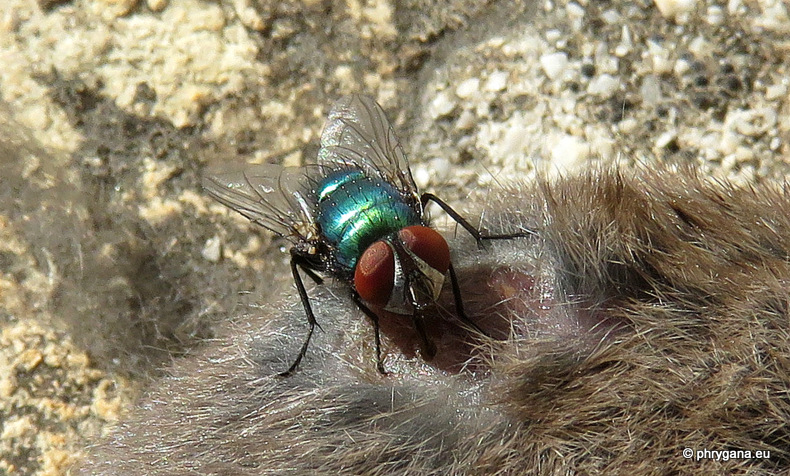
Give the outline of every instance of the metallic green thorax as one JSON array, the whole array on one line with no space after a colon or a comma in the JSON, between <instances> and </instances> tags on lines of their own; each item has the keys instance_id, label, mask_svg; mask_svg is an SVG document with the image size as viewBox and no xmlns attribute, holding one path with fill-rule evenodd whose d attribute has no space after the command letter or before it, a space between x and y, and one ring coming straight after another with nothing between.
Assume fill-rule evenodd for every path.
<instances>
[{"instance_id":1,"label":"metallic green thorax","mask_svg":"<svg viewBox=\"0 0 790 476\"><path fill-rule=\"evenodd\" d=\"M352 169L335 172L322 179L318 184L316 191L318 202L317 221L324 236L335 249L335 258L338 264L348 270L353 270L360 256L372 243L407 226L422 224L419 211L413 204L406 203L396 188L383 180L366 176L362 170Z\"/></svg>"}]
</instances>

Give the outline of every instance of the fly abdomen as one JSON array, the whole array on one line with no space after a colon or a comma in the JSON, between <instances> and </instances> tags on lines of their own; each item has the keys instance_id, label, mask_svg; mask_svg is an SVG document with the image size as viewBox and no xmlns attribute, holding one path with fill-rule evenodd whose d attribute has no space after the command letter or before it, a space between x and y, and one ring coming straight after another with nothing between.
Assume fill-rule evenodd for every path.
<instances>
[{"instance_id":1,"label":"fly abdomen","mask_svg":"<svg viewBox=\"0 0 790 476\"><path fill-rule=\"evenodd\" d=\"M320 182L317 189L318 205L317 221L324 236L335 248L335 257L339 265L353 271L358 259L368 246L385 236L407 226L421 224L420 217L413 205L404 201L396 188L383 180L366 176L362 170L345 170L330 174Z\"/></svg>"}]
</instances>

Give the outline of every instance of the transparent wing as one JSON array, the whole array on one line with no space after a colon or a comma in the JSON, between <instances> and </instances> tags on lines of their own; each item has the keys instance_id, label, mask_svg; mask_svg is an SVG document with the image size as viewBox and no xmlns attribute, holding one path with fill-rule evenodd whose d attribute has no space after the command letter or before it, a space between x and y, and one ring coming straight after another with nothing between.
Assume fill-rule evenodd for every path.
<instances>
[{"instance_id":1,"label":"transparent wing","mask_svg":"<svg viewBox=\"0 0 790 476\"><path fill-rule=\"evenodd\" d=\"M403 191L418 197L418 193L403 149L381 107L371 98L358 95L350 95L340 99L333 105L321 137L321 145L318 156L319 165L331 167L342 166L358 167L391 183Z\"/></svg>"},{"instance_id":2,"label":"transparent wing","mask_svg":"<svg viewBox=\"0 0 790 476\"><path fill-rule=\"evenodd\" d=\"M240 171L212 174L204 178L203 187L213 198L258 224L278 234L293 239L312 239L315 235L313 215L314 205L309 199L310 181L307 169L302 167L287 167L271 164L262 164L248 167Z\"/></svg>"}]
</instances>

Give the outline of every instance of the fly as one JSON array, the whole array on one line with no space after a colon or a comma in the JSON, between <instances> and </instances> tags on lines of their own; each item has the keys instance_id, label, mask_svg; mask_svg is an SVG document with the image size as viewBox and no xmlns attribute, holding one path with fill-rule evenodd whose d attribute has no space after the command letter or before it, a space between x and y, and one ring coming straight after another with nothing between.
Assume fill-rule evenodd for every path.
<instances>
[{"instance_id":1,"label":"fly","mask_svg":"<svg viewBox=\"0 0 790 476\"><path fill-rule=\"evenodd\" d=\"M381 107L369 97L353 95L339 99L331 109L322 134L317 163L303 167L286 167L270 164L252 166L241 172L216 175L205 179L204 187L212 197L256 223L286 238L292 243L290 267L309 325L309 330L295 361L281 376L286 376L295 371L305 354L317 323L301 273L306 275L318 285L324 282L318 273L335 277L349 284L353 301L374 324L377 370L384 375L380 346L379 317L371 307L409 316L421 340L424 357L429 360L435 353L435 347L428 339L421 316L438 298L447 274L450 278L457 315L462 322L479 332L484 332L466 316L455 271L450 260L449 246L444 238L429 226L425 211L428 201L434 202L474 237L480 247L485 239L506 239L531 235L530 231L498 235L483 235L442 200L430 193L419 194L402 148Z\"/></svg>"}]
</instances>

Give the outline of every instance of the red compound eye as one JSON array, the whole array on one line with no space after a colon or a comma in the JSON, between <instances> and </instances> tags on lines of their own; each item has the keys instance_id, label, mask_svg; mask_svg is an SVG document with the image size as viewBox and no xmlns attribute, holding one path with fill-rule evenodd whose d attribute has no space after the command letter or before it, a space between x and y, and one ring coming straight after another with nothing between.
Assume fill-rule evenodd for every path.
<instances>
[{"instance_id":1,"label":"red compound eye","mask_svg":"<svg viewBox=\"0 0 790 476\"><path fill-rule=\"evenodd\" d=\"M432 229L424 226L415 225L404 228L397 234L407 248L433 268L443 274L447 273L450 263L450 254L449 247L446 241L439 233Z\"/></svg>"},{"instance_id":2,"label":"red compound eye","mask_svg":"<svg viewBox=\"0 0 790 476\"><path fill-rule=\"evenodd\" d=\"M385 306L389 301L393 289L395 276L395 259L393 250L389 244L384 241L377 241L367 248L357 262L354 278L354 285L361 298L371 304L378 306ZM450 254L447 242L439 233L432 229L422 226L411 226L398 231L398 237L403 243L405 247L430 266L442 274L447 272L450 262Z\"/></svg>"},{"instance_id":3,"label":"red compound eye","mask_svg":"<svg viewBox=\"0 0 790 476\"><path fill-rule=\"evenodd\" d=\"M386 305L391 295L394 283L395 266L393 250L385 241L377 241L367 248L357 262L354 279L354 285L361 298L373 305L382 306Z\"/></svg>"}]
</instances>

